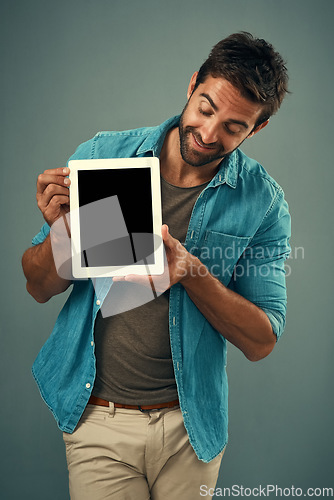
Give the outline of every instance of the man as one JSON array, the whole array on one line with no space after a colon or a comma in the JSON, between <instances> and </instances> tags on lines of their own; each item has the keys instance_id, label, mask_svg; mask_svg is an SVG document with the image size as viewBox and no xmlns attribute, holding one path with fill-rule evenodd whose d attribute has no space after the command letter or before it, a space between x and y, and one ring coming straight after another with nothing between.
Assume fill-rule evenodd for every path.
<instances>
[{"instance_id":1,"label":"man","mask_svg":"<svg viewBox=\"0 0 334 500\"><path fill-rule=\"evenodd\" d=\"M72 292L59 316L53 332L36 359L33 370L42 395L64 433L69 471L71 499L195 499L215 485L227 440L227 400L226 345L228 341L238 347L250 361L260 360L270 353L284 329L286 304L284 261L289 253L290 217L282 189L259 164L242 153L238 146L267 125L271 115L277 111L287 91L287 72L281 57L270 44L247 33L238 33L228 37L217 44L198 72L192 76L187 93L188 101L180 117L174 117L157 127L121 132L100 133L79 147L71 159L154 156L160 157L163 219L162 236L167 256L170 285L168 290L147 304L124 313L103 317L100 309L108 301L112 304L119 290L126 294L131 283L142 284L143 278L135 276L110 279L74 281L58 276L54 262L49 231L51 226L69 211L68 168L47 170L37 178L37 201L46 223L22 258L28 292L39 302L45 302L73 284Z\"/></svg>"}]
</instances>

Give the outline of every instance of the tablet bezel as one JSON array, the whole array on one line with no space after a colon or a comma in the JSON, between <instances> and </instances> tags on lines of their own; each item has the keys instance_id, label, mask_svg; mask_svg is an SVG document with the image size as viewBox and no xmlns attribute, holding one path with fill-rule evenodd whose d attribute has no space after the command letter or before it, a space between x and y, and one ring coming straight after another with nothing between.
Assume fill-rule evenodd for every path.
<instances>
[{"instance_id":1,"label":"tablet bezel","mask_svg":"<svg viewBox=\"0 0 334 500\"><path fill-rule=\"evenodd\" d=\"M164 271L164 250L161 235L162 218L161 199L160 170L160 163L158 157L145 157L141 158L92 159L74 160L70 160L67 165L70 169L70 212L71 234L72 272L74 279L121 276L125 276L130 274L145 275L161 275ZM83 267L81 261L80 219L79 200L78 171L83 170L120 169L132 169L134 168L150 168L151 178L151 192L153 231L154 260L154 264L132 264L124 266L113 266Z\"/></svg>"}]
</instances>

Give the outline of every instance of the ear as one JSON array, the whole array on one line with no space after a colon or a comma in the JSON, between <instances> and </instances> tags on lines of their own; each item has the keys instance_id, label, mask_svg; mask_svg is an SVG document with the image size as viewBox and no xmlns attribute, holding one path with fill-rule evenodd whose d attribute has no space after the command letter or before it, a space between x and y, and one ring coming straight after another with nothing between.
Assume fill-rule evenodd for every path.
<instances>
[{"instance_id":1,"label":"ear","mask_svg":"<svg viewBox=\"0 0 334 500\"><path fill-rule=\"evenodd\" d=\"M247 137L248 138L252 137L254 135L266 126L268 125L269 121L269 119L267 120L254 129Z\"/></svg>"},{"instance_id":2,"label":"ear","mask_svg":"<svg viewBox=\"0 0 334 500\"><path fill-rule=\"evenodd\" d=\"M188 87L187 94L188 101L193 91L195 86L198 73L198 71L196 71L192 76Z\"/></svg>"}]
</instances>

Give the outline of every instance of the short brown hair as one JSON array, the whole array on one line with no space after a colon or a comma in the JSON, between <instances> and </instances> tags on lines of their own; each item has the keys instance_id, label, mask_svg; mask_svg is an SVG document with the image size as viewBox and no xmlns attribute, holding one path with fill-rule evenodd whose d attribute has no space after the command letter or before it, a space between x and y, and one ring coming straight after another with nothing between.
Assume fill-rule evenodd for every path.
<instances>
[{"instance_id":1,"label":"short brown hair","mask_svg":"<svg viewBox=\"0 0 334 500\"><path fill-rule=\"evenodd\" d=\"M263 105L263 111L254 127L258 127L278 110L287 92L288 75L286 66L280 54L274 50L273 46L264 40L255 37L247 32L239 32L231 35L217 43L212 49L208 57L199 70L194 90L210 75L214 77L223 77L239 90L244 97Z\"/></svg>"}]
</instances>

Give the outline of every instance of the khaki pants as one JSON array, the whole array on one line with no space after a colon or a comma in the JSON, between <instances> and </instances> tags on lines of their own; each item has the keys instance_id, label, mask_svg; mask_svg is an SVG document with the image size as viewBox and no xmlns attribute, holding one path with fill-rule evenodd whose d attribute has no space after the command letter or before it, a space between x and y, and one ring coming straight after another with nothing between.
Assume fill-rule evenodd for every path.
<instances>
[{"instance_id":1,"label":"khaki pants","mask_svg":"<svg viewBox=\"0 0 334 500\"><path fill-rule=\"evenodd\" d=\"M69 475L70 494L72 500L194 500L202 498L200 494L200 485L215 488L223 452L210 463L204 463L198 459L189 442L179 407L147 412L129 409L115 409L113 403L108 407L88 405L78 425L73 434L63 433L64 437Z\"/></svg>"}]
</instances>

